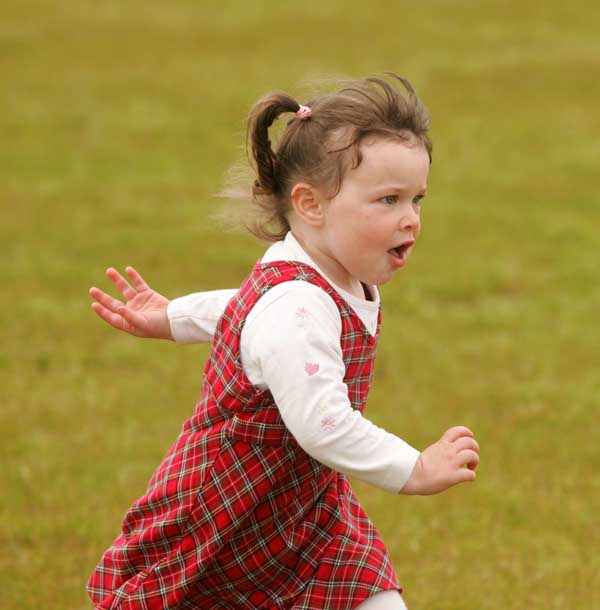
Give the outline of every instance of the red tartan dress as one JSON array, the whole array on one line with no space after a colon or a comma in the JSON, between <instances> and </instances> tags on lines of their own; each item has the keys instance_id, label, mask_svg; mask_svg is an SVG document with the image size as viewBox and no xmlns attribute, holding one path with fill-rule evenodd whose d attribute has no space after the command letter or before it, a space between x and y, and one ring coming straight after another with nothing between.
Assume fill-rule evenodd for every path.
<instances>
[{"instance_id":1,"label":"red tartan dress","mask_svg":"<svg viewBox=\"0 0 600 610\"><path fill-rule=\"evenodd\" d=\"M346 371L345 378L352 407L363 412L372 378L376 345L381 325L381 308L374 338L342 296L313 268L301 262L278 261L262 264L260 259L226 307L217 325L203 376L202 396L192 417L184 424L182 432L151 479L146 493L126 512L121 533L101 559L88 584L88 591L98 610L173 610L177 609L228 610L283 609L306 610L350 610L380 590L401 589L383 541L356 497L346 476L309 457L286 427L269 391L252 385L243 370L240 355L240 337L247 315L262 294L282 282L304 280L321 287L334 299L342 319L341 345Z\"/></svg>"}]
</instances>

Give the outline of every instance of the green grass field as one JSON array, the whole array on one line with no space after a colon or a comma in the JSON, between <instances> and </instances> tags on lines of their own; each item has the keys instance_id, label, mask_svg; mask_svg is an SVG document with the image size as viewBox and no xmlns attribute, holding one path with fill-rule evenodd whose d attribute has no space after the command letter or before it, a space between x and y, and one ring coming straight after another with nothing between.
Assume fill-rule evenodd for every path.
<instances>
[{"instance_id":1,"label":"green grass field","mask_svg":"<svg viewBox=\"0 0 600 610\"><path fill-rule=\"evenodd\" d=\"M228 166L242 156L246 112L257 97L272 89L289 90L305 102L303 82L326 75L367 76L389 69L409 77L431 111L434 157L421 239L408 267L383 289L383 329L368 414L373 421L423 449L452 424L470 425L482 447L477 483L425 498L394 496L355 480L355 489L388 544L410 610L598 610L600 606L600 459L598 449L600 378L600 282L598 161L600 156L600 47L598 9L593 2L374 2L177 2L63 2L14 0L4 4L0 21L0 181L4 339L0 348L1 413L0 606L3 610L82 610L90 607L84 585L98 558L117 533L123 512L140 493L196 403L208 348L139 340L114 332L92 313L87 290L93 284L109 290L103 269L132 264L166 296L239 285L265 247L246 234L225 233L208 217L221 204L213 197Z\"/></svg>"}]
</instances>

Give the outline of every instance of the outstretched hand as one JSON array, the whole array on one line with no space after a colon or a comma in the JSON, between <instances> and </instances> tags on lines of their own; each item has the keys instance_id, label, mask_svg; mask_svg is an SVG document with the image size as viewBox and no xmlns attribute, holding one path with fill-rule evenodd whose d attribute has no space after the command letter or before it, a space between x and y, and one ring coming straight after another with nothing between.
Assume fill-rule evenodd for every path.
<instances>
[{"instance_id":1,"label":"outstretched hand","mask_svg":"<svg viewBox=\"0 0 600 610\"><path fill-rule=\"evenodd\" d=\"M136 270L131 267L126 267L126 272L131 281L131 285L117 270L111 267L107 269L106 274L125 298L124 303L95 287L90 288L89 293L96 301L91 304L92 308L99 317L115 328L138 337L166 339L174 340L171 331L167 313L168 299L148 286Z\"/></svg>"},{"instance_id":2,"label":"outstretched hand","mask_svg":"<svg viewBox=\"0 0 600 610\"><path fill-rule=\"evenodd\" d=\"M479 463L479 446L470 429L463 426L456 426L446 431L439 441L428 447L421 453L409 478L400 493L414 495L429 495L441 492L459 483L475 480L476 476L475 470Z\"/></svg>"}]
</instances>

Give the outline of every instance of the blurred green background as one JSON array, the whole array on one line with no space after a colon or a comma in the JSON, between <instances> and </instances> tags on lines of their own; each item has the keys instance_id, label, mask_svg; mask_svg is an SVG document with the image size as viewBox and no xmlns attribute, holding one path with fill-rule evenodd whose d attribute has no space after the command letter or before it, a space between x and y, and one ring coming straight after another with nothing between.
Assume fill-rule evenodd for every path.
<instances>
[{"instance_id":1,"label":"blurred green background","mask_svg":"<svg viewBox=\"0 0 600 610\"><path fill-rule=\"evenodd\" d=\"M325 75L365 77L388 69L409 77L431 112L434 157L420 243L407 268L382 289L384 323L368 414L374 422L423 449L451 425L466 424L476 432L482 459L477 481L425 499L394 496L355 480L355 490L388 544L410 610L600 609L600 460L598 451L600 336L599 248L600 48L598 4L583 0L536 2L273 2L212 1L150 2L10 0L2 4L0 24L0 174L3 338L0 354L1 410L0 607L21 610L90 608L84 585L98 558L118 532L121 516L140 493L196 403L208 348L135 339L110 329L92 313L87 289L93 284L111 290L104 268L135 265L155 288L172 298L192 291L238 286L265 247L249 235L223 232L209 217L221 203L213 197L228 167L243 155L245 116L253 101L269 90L284 89L304 100L305 83Z\"/></svg>"}]
</instances>

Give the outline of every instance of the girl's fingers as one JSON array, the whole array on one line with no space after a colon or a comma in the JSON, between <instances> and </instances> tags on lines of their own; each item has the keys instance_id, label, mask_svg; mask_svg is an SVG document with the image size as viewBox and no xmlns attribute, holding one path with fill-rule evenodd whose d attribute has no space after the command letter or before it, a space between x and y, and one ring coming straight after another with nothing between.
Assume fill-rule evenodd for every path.
<instances>
[{"instance_id":1,"label":"girl's fingers","mask_svg":"<svg viewBox=\"0 0 600 610\"><path fill-rule=\"evenodd\" d=\"M121 307L116 311L132 327L132 331L138 336L145 336L144 329L146 325L146 321L145 317L125 307Z\"/></svg>"},{"instance_id":2,"label":"girl's fingers","mask_svg":"<svg viewBox=\"0 0 600 610\"><path fill-rule=\"evenodd\" d=\"M104 307L113 312L116 312L118 308L123 306L123 303L97 288L93 287L89 289L89 294Z\"/></svg>"},{"instance_id":3,"label":"girl's fingers","mask_svg":"<svg viewBox=\"0 0 600 610\"><path fill-rule=\"evenodd\" d=\"M140 320L145 321L139 315L123 307L116 313L110 311L98 303L92 303L92 307L96 314L117 330L121 330L129 334L139 337L145 337L147 336L143 329L139 328L138 324Z\"/></svg>"},{"instance_id":4,"label":"girl's fingers","mask_svg":"<svg viewBox=\"0 0 600 610\"><path fill-rule=\"evenodd\" d=\"M453 480L453 484L456 484L464 482L473 481L476 479L476 471L464 468L459 468L455 473Z\"/></svg>"},{"instance_id":5,"label":"girl's fingers","mask_svg":"<svg viewBox=\"0 0 600 610\"><path fill-rule=\"evenodd\" d=\"M92 308L96 314L110 325L115 328L119 330L123 330L129 333L128 325L126 321L119 315L110 311L103 306L99 303L91 303Z\"/></svg>"},{"instance_id":6,"label":"girl's fingers","mask_svg":"<svg viewBox=\"0 0 600 610\"><path fill-rule=\"evenodd\" d=\"M455 441L454 446L457 452L467 449L471 449L479 453L479 445L475 439L471 437L462 437Z\"/></svg>"},{"instance_id":7,"label":"girl's fingers","mask_svg":"<svg viewBox=\"0 0 600 610\"><path fill-rule=\"evenodd\" d=\"M447 430L440 439L449 442L453 442L464 436L472 437L473 435L471 430L464 426L456 426Z\"/></svg>"},{"instance_id":8,"label":"girl's fingers","mask_svg":"<svg viewBox=\"0 0 600 610\"><path fill-rule=\"evenodd\" d=\"M149 289L149 287L138 272L133 268L133 267L129 266L125 268L128 275L132 281L135 287L139 291L141 291Z\"/></svg>"},{"instance_id":9,"label":"girl's fingers","mask_svg":"<svg viewBox=\"0 0 600 610\"><path fill-rule=\"evenodd\" d=\"M127 300L133 299L137 295L136 291L122 276L117 270L111 267L106 270L106 274L111 280Z\"/></svg>"},{"instance_id":10,"label":"girl's fingers","mask_svg":"<svg viewBox=\"0 0 600 610\"><path fill-rule=\"evenodd\" d=\"M476 469L479 463L480 459L479 454L475 451L468 449L461 451L457 454L458 462L462 466L467 466L469 469L474 470Z\"/></svg>"}]
</instances>

